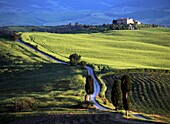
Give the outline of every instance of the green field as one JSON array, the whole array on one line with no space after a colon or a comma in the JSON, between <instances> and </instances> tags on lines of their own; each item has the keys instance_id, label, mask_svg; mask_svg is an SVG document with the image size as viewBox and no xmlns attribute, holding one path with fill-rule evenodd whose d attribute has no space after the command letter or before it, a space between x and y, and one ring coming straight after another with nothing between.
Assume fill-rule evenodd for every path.
<instances>
[{"instance_id":1,"label":"green field","mask_svg":"<svg viewBox=\"0 0 170 124\"><path fill-rule=\"evenodd\" d=\"M52 54L57 57L63 60L68 61L68 56L73 53L77 53L81 55L83 60L89 63L94 64L100 64L109 66L113 68L121 69L128 68L143 68L166 69L170 70L170 41L169 43L170 35L170 29L162 28L157 28L155 29L146 29L138 30L132 31L134 30L128 30L110 31L103 33L81 34L63 34L41 33L23 33L22 38L23 40L30 43L34 45L38 45L38 48L42 50Z\"/></svg>"},{"instance_id":2,"label":"green field","mask_svg":"<svg viewBox=\"0 0 170 124\"><path fill-rule=\"evenodd\" d=\"M11 41L9 37L0 35L0 88L0 113L4 113L19 112L14 105L14 101L18 99L18 103L22 99L26 100L30 100L30 102L34 102L35 99L36 109L34 110L28 109L18 110L21 111L27 111L35 113L36 112L42 113L45 111L49 111L53 110L53 112L57 111L61 111L61 112L65 111L65 108L74 108L81 103L84 99L85 91L84 92L85 79L82 75L86 75L86 70L83 70L77 67L69 66L65 66L57 63L44 57L36 52L37 51L32 50L17 42ZM0 123L3 122L8 121L12 118L6 119L8 120L4 119L2 115L0 115ZM72 109L67 111L73 111Z\"/></svg>"}]
</instances>

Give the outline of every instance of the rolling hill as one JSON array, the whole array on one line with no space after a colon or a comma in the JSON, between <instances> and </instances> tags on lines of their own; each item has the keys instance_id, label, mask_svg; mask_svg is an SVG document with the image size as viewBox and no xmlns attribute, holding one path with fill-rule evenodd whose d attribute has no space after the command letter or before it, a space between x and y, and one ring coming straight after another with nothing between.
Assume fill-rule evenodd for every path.
<instances>
[{"instance_id":1,"label":"rolling hill","mask_svg":"<svg viewBox=\"0 0 170 124\"><path fill-rule=\"evenodd\" d=\"M169 37L169 29L163 28L158 28L154 29L145 29L133 31L126 30L114 31L110 31L103 33L81 34L63 34L41 33L23 33L22 38L23 40L30 43L34 45L38 45L38 48L42 50L52 54L58 58L63 60L68 61L68 56L73 53L77 53L81 55L83 60L87 61L88 63L109 66L113 68L143 68L170 69L169 54L170 50Z\"/></svg>"}]
</instances>

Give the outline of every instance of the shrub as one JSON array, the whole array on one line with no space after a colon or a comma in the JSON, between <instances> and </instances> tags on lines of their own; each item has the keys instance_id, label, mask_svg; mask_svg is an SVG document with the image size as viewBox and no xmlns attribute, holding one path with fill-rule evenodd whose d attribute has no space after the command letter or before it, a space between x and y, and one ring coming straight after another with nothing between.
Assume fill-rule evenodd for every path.
<instances>
[{"instance_id":1,"label":"shrub","mask_svg":"<svg viewBox=\"0 0 170 124\"><path fill-rule=\"evenodd\" d=\"M79 62L81 58L81 56L75 53L73 55L72 53L69 57L70 63L72 65L77 65Z\"/></svg>"},{"instance_id":2,"label":"shrub","mask_svg":"<svg viewBox=\"0 0 170 124\"><path fill-rule=\"evenodd\" d=\"M42 89L47 92L50 91L54 90L53 89L53 86L49 84L47 84L43 86Z\"/></svg>"},{"instance_id":3,"label":"shrub","mask_svg":"<svg viewBox=\"0 0 170 124\"><path fill-rule=\"evenodd\" d=\"M82 68L84 68L86 66L87 62L86 61L82 61L79 63Z\"/></svg>"},{"instance_id":4,"label":"shrub","mask_svg":"<svg viewBox=\"0 0 170 124\"><path fill-rule=\"evenodd\" d=\"M83 108L90 109L96 108L94 106L94 103L90 101L91 102L88 101L84 101L86 102L82 102L80 106Z\"/></svg>"},{"instance_id":5,"label":"shrub","mask_svg":"<svg viewBox=\"0 0 170 124\"><path fill-rule=\"evenodd\" d=\"M35 110L37 107L37 103L36 99L35 99L31 97L18 97L20 98L16 98L12 100L13 110L14 111L20 111Z\"/></svg>"}]
</instances>

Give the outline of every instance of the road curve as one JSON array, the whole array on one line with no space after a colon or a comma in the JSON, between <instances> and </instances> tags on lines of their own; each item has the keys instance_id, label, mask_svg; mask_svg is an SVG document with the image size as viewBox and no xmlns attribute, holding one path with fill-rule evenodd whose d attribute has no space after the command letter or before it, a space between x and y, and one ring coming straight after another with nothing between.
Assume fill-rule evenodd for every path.
<instances>
[{"instance_id":1,"label":"road curve","mask_svg":"<svg viewBox=\"0 0 170 124\"><path fill-rule=\"evenodd\" d=\"M87 66L84 67L87 69L88 73L88 75L91 75L94 81L94 92L92 96L92 100L94 103L94 107L95 105L96 109L105 111L110 109L107 109L102 106L96 101L96 97L100 92L100 88L99 84L94 75L94 73L91 67ZM36 49L30 45L20 40L17 40L18 42L37 52L42 55L52 60L53 60L58 63L65 65L69 65L71 64L62 61L52 56L51 56L48 54L40 50Z\"/></svg>"},{"instance_id":2,"label":"road curve","mask_svg":"<svg viewBox=\"0 0 170 124\"><path fill-rule=\"evenodd\" d=\"M109 110L105 108L99 104L98 103L96 100L96 96L100 93L100 86L94 75L94 73L91 67L85 66L85 67L88 71L88 75L91 75L94 81L94 92L92 96L92 100L94 103L94 105L97 109L102 110Z\"/></svg>"}]
</instances>

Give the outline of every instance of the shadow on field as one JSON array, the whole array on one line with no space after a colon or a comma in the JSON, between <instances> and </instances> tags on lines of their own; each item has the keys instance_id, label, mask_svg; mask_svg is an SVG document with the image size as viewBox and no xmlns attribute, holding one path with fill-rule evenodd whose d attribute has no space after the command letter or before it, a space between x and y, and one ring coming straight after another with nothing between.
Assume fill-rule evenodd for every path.
<instances>
[{"instance_id":1,"label":"shadow on field","mask_svg":"<svg viewBox=\"0 0 170 124\"><path fill-rule=\"evenodd\" d=\"M36 64L24 64L1 66L1 71L0 76L1 76L0 80L1 82L0 87L1 85L0 93L4 94L8 92L8 93L16 95L18 93L22 93L41 92L48 91L48 86L53 86L54 89L61 89L61 91L71 90L71 86L69 85L71 82L71 80L69 78L79 74L82 75L82 73L80 72L76 72L77 68L71 66L67 66L55 63L38 63ZM45 86L47 86L47 89L44 89Z\"/></svg>"},{"instance_id":2,"label":"shadow on field","mask_svg":"<svg viewBox=\"0 0 170 124\"><path fill-rule=\"evenodd\" d=\"M62 64L52 63L38 63L34 64L26 63L24 64L12 65L4 66L0 66L0 83L0 92L1 96L0 100L0 112L11 112L16 111L16 102L12 99L15 99L19 97L26 97L23 101L26 104L24 107L28 105L26 103L31 102L30 97L35 99L38 106L43 107L62 107L59 102L63 102L65 108L67 105L70 99L71 103L75 104L80 101L75 98L75 99L68 96L70 96L75 97L77 93L81 95L77 97L82 97L82 92L78 91L84 88L83 83L82 85L81 79L78 79L77 75L82 75L82 71L77 71L78 69L77 67L61 65ZM29 102L25 102L26 99ZM59 96L62 95L63 97ZM15 107L14 105L15 102Z\"/></svg>"},{"instance_id":3,"label":"shadow on field","mask_svg":"<svg viewBox=\"0 0 170 124\"><path fill-rule=\"evenodd\" d=\"M119 113L99 113L95 114L59 114L45 115L41 115L37 116L27 117L24 119L19 120L15 121L14 121L8 124L22 124L20 123L29 124L49 124L53 123L58 124L67 124L65 123L72 124L106 124L122 124L126 123L131 124L131 123L140 124L162 124L164 123L157 122L153 122L140 120L126 119L125 119L122 117L123 115Z\"/></svg>"}]
</instances>

